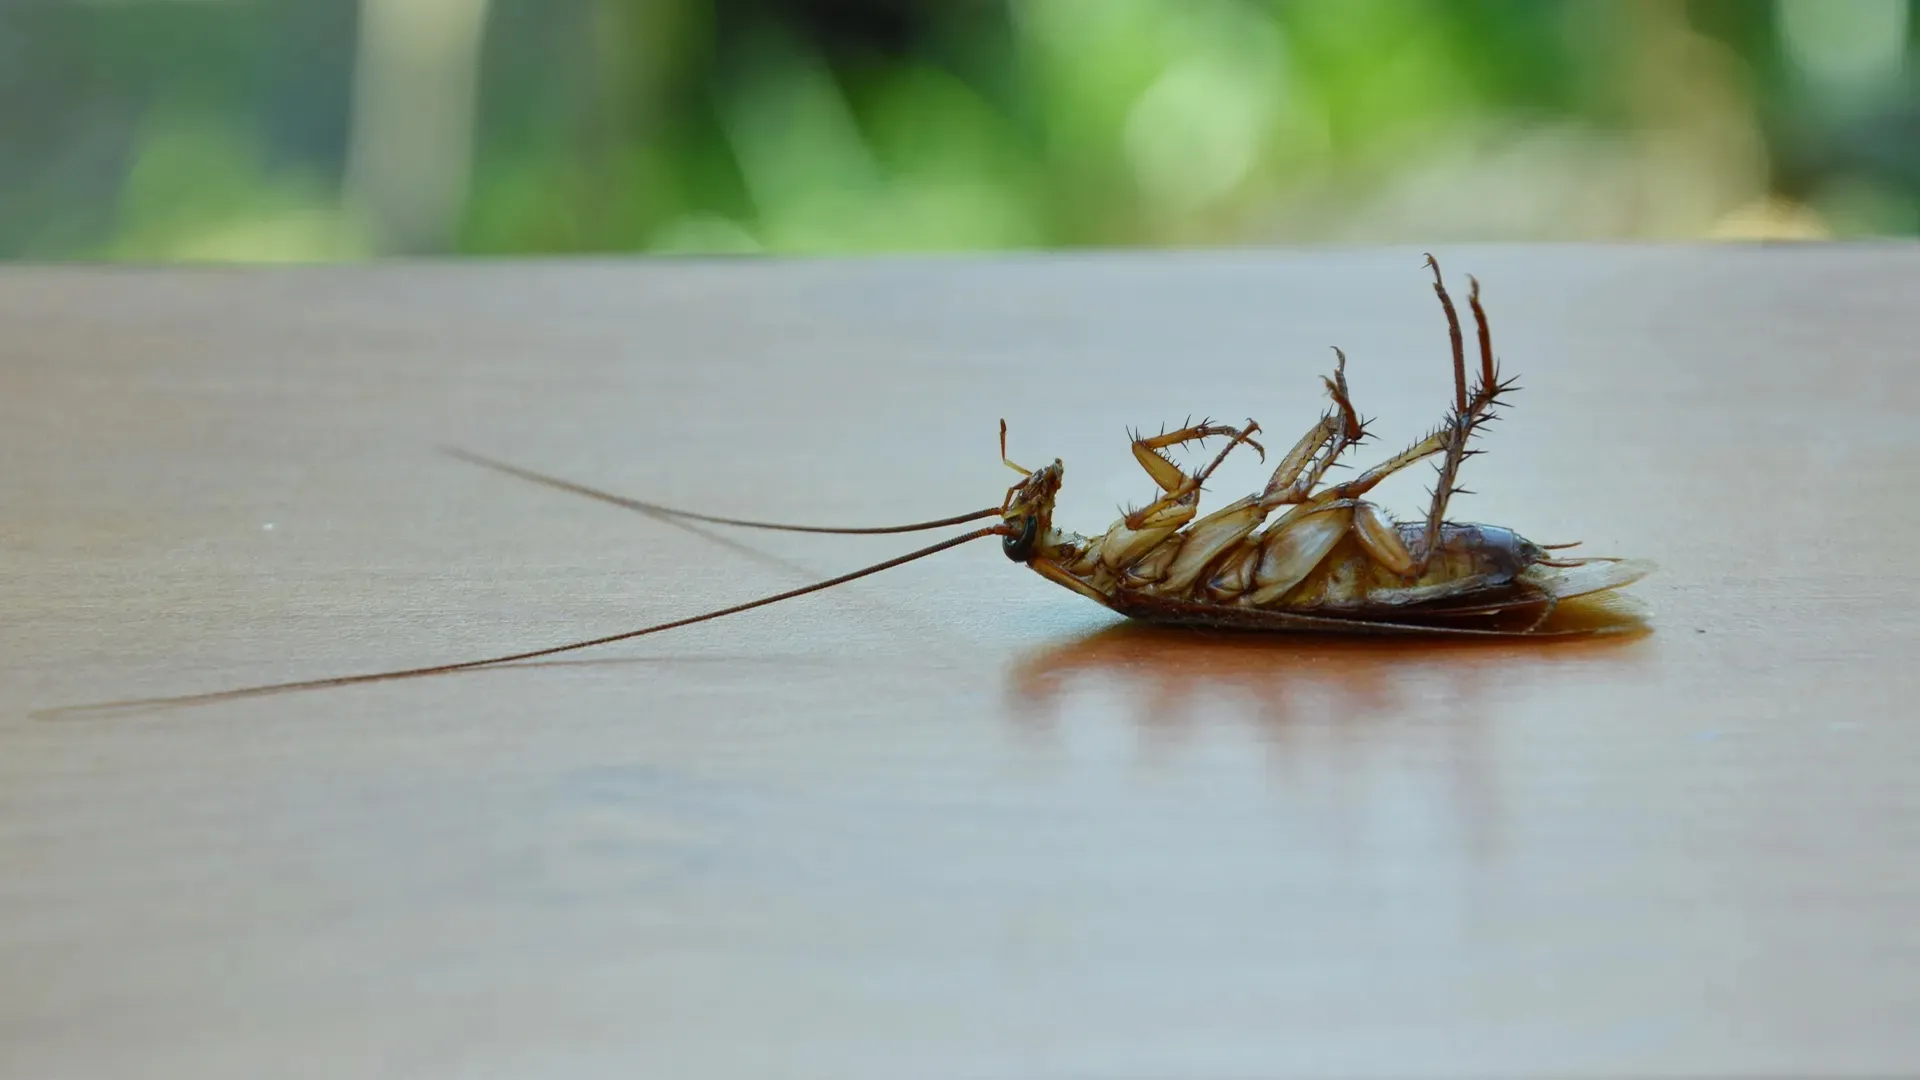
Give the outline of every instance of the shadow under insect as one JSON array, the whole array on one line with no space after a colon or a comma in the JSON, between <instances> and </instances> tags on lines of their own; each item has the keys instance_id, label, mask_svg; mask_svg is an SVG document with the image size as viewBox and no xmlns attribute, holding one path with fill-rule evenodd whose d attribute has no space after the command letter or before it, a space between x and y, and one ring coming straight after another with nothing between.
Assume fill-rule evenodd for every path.
<instances>
[{"instance_id":1,"label":"shadow under insect","mask_svg":"<svg viewBox=\"0 0 1920 1080\"><path fill-rule=\"evenodd\" d=\"M1168 627L1129 621L1030 655L1013 667L1008 680L1009 708L1025 722L1047 724L1067 694L1086 685L1115 691L1132 706L1133 719L1150 727L1185 727L1201 702L1238 704L1226 710L1274 731L1302 719L1333 718L1346 721L1443 705L1469 709L1481 695L1571 666L1631 664L1643 654L1634 644L1651 631L1642 612L1619 596L1595 596L1562 603L1543 628L1567 632L1534 638L1458 637L1411 638Z\"/></svg>"}]
</instances>

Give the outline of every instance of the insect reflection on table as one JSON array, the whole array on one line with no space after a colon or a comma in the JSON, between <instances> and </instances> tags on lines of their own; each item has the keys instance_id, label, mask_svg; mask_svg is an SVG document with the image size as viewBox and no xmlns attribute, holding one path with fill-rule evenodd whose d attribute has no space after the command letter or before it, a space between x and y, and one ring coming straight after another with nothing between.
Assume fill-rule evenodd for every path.
<instances>
[{"instance_id":1,"label":"insect reflection on table","mask_svg":"<svg viewBox=\"0 0 1920 1080\"><path fill-rule=\"evenodd\" d=\"M1067 743L1124 743L1121 755L1162 765L1190 762L1223 745L1237 758L1250 748L1263 755L1276 800L1308 803L1318 821L1369 817L1411 798L1418 814L1433 814L1469 851L1484 852L1497 844L1498 790L1485 774L1494 767L1482 738L1493 710L1529 692L1532 684L1554 678L1618 679L1648 658L1640 646L1649 629L1636 613L1617 599L1567 603L1559 617L1601 631L1593 636L1560 638L1549 649L1525 642L1460 638L1416 640L1260 635L1125 623L1026 656L1009 672L1002 706L1028 745L1052 751ZM1350 835L1361 824L1349 820L1335 835Z\"/></svg>"},{"instance_id":2,"label":"insect reflection on table","mask_svg":"<svg viewBox=\"0 0 1920 1080\"><path fill-rule=\"evenodd\" d=\"M1592 636L1564 638L1546 649L1516 641L1455 638L1411 641L1388 639L1253 635L1229 631L1195 631L1128 622L1028 656L1014 668L1009 683L1009 710L1037 729L1046 727L1066 696L1080 687L1107 687L1131 704L1117 710L1148 729L1174 731L1188 726L1197 704L1226 700L1231 714L1282 738L1288 726L1324 718L1347 722L1404 708L1415 692L1471 712L1474 701L1493 687L1515 687L1539 672L1572 665L1631 663L1637 654L1632 645L1650 630L1635 606L1616 601L1569 602L1559 614L1560 624L1590 629Z\"/></svg>"}]
</instances>

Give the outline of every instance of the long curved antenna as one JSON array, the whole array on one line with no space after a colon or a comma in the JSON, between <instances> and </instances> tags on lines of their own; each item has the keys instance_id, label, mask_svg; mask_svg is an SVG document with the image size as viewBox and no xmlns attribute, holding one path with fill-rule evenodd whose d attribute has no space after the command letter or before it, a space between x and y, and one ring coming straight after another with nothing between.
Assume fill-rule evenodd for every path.
<instances>
[{"instance_id":1,"label":"long curved antenna","mask_svg":"<svg viewBox=\"0 0 1920 1080\"><path fill-rule=\"evenodd\" d=\"M826 527L767 522L716 516L681 510L622 496L489 458L460 448L448 446L441 449L448 455L485 468L643 513L730 526L780 531L850 535L892 534L919 531L965 523L999 515L1002 508L992 507L962 515L930 521L896 526L872 527Z\"/></svg>"},{"instance_id":2,"label":"long curved antenna","mask_svg":"<svg viewBox=\"0 0 1920 1080\"><path fill-rule=\"evenodd\" d=\"M732 606L629 631L564 644L475 660L389 671L303 680L182 696L150 698L56 708L34 713L35 718L50 719L58 716L114 711L154 706L205 703L285 691L324 688L442 674L545 657L631 639L731 615L830 588L988 536L1008 534L1008 526L1000 525L980 529L826 580Z\"/></svg>"}]
</instances>

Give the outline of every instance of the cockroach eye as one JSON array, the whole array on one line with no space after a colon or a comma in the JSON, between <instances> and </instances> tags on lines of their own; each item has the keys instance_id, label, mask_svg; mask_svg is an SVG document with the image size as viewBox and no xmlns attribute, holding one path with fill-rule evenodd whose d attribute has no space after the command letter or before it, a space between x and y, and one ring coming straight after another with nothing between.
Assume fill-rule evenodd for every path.
<instances>
[{"instance_id":1,"label":"cockroach eye","mask_svg":"<svg viewBox=\"0 0 1920 1080\"><path fill-rule=\"evenodd\" d=\"M1003 537L1003 551L1009 559L1016 562L1025 563L1031 556L1037 536L1038 518L1033 515L1027 515L1024 519L1021 531L1018 535L1008 534Z\"/></svg>"}]
</instances>

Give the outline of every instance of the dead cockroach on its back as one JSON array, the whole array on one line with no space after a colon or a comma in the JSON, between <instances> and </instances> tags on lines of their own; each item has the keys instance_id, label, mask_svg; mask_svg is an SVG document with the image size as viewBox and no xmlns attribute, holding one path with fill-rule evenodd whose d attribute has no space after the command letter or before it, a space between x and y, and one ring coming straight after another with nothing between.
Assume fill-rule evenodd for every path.
<instances>
[{"instance_id":1,"label":"dead cockroach on its back","mask_svg":"<svg viewBox=\"0 0 1920 1080\"><path fill-rule=\"evenodd\" d=\"M477 660L88 708L176 703L430 675L528 660L622 641L750 610L831 587L982 538L1000 536L1006 557L1133 620L1173 625L1314 633L1520 638L1592 633L1547 628L1557 603L1619 588L1646 576L1651 563L1613 558L1560 558L1550 552L1573 545L1539 545L1504 527L1444 520L1473 436L1491 420L1514 384L1500 380L1477 281L1470 279L1469 303L1478 330L1479 371L1470 387L1461 325L1435 260L1426 258L1450 333L1455 389L1453 405L1437 428L1403 451L1341 484L1322 484L1329 469L1368 434L1348 392L1343 352L1326 384L1332 405L1281 458L1264 488L1200 517L1201 485L1242 444L1265 456L1253 419L1238 427L1204 422L1150 437L1132 437L1132 453L1160 490L1158 497L1092 538L1055 528L1052 517L1064 470L1061 460L1031 471L1007 459L1005 421L1000 428L1002 461L1023 475L997 507L911 525L859 528L790 525L698 514L622 497L457 451L467 460L585 495L658 515L739 527L836 534L903 533L997 517L1000 522L831 579L725 608L601 637ZM1400 523L1364 497L1388 476L1435 457L1438 476L1425 517ZM1205 467L1188 474L1164 454L1168 448L1218 438L1227 442Z\"/></svg>"},{"instance_id":2,"label":"dead cockroach on its back","mask_svg":"<svg viewBox=\"0 0 1920 1080\"><path fill-rule=\"evenodd\" d=\"M1500 636L1539 636L1559 601L1610 590L1635 582L1653 568L1642 560L1551 557L1548 552L1573 545L1536 545L1509 528L1444 520L1473 438L1515 386L1499 378L1478 284L1472 277L1469 303L1477 323L1480 369L1470 389L1460 322L1432 256L1426 260L1450 330L1455 387L1454 407L1432 432L1400 453L1344 483L1321 486L1335 461L1368 434L1348 395L1343 352L1326 386L1334 406L1303 434L1278 464L1264 490L1198 517L1201 486L1236 446L1254 443L1255 420L1239 428L1205 422L1131 443L1134 455L1161 490L1160 497L1092 538L1054 529L1051 517L1063 470L1060 460L1034 472L1006 462L1027 477L1009 492L1003 511L1006 554L1050 579L1134 619L1165 624L1344 633ZM1428 513L1419 521L1397 522L1363 497L1389 476L1433 456L1440 459ZM1227 443L1205 468L1188 475L1162 453L1169 446L1224 437ZM1503 625L1527 616L1519 629Z\"/></svg>"}]
</instances>

